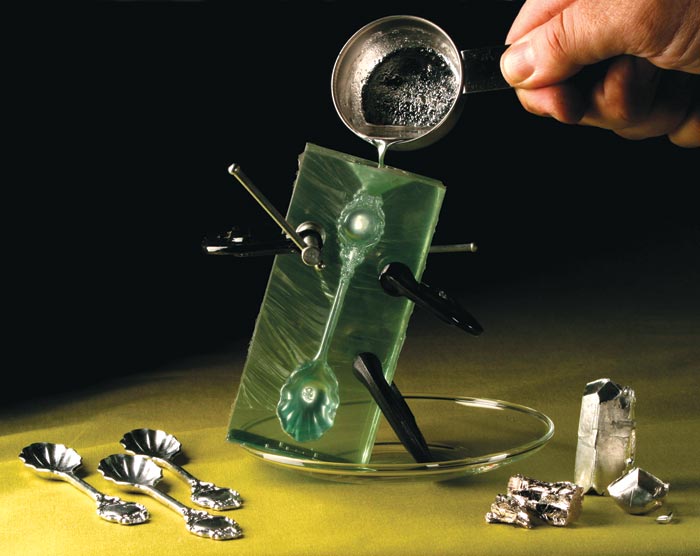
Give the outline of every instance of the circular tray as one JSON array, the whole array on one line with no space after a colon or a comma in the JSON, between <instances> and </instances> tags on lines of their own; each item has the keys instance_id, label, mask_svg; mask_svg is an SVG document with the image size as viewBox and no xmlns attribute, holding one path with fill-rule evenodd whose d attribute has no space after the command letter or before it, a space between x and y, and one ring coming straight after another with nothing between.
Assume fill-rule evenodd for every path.
<instances>
[{"instance_id":1,"label":"circular tray","mask_svg":"<svg viewBox=\"0 0 700 556\"><path fill-rule=\"evenodd\" d=\"M245 451L269 464L292 471L324 479L346 482L360 482L376 480L444 480L491 471L533 454L544 446L554 435L554 425L549 417L529 407L501 400L456 396L424 394L405 394L404 398L408 403L436 461L417 464L382 418L371 456L367 463L335 462L285 455L248 444L241 444Z\"/></svg>"}]
</instances>

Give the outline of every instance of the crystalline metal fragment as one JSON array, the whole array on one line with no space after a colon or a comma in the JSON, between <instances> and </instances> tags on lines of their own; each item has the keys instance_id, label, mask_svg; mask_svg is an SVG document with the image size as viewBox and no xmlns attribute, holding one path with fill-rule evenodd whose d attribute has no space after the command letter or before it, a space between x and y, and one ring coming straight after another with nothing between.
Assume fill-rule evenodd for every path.
<instances>
[{"instance_id":1,"label":"crystalline metal fragment","mask_svg":"<svg viewBox=\"0 0 700 556\"><path fill-rule=\"evenodd\" d=\"M531 510L526 506L525 501L522 497L513 497L508 495L498 494L495 500L491 505L490 511L486 514L485 518L488 523L501 523L512 524L524 528L532 529L540 520L536 513Z\"/></svg>"},{"instance_id":2,"label":"crystalline metal fragment","mask_svg":"<svg viewBox=\"0 0 700 556\"><path fill-rule=\"evenodd\" d=\"M583 488L575 483L565 481L548 483L519 475L514 475L508 481L508 493L512 496L523 497L527 507L535 511L542 520L554 526L565 526L578 518L582 510L583 496Z\"/></svg>"},{"instance_id":3,"label":"crystalline metal fragment","mask_svg":"<svg viewBox=\"0 0 700 556\"><path fill-rule=\"evenodd\" d=\"M570 482L557 482L551 483L540 481L520 475L514 475L509 479L507 495L499 494L486 515L486 521L490 523L507 523L526 528L531 528L543 522L556 526L565 526L577 519L581 512L583 499L583 490L580 486Z\"/></svg>"},{"instance_id":4,"label":"crystalline metal fragment","mask_svg":"<svg viewBox=\"0 0 700 556\"><path fill-rule=\"evenodd\" d=\"M635 467L627 473L611 483L607 488L608 493L622 509L631 514L644 514L662 505L664 499L670 488L669 483L665 483L656 477L641 469Z\"/></svg>"},{"instance_id":5,"label":"crystalline metal fragment","mask_svg":"<svg viewBox=\"0 0 700 556\"><path fill-rule=\"evenodd\" d=\"M658 516L655 521L660 524L665 524L669 523L673 520L674 516L673 512L672 511L667 514L661 515Z\"/></svg>"},{"instance_id":6,"label":"crystalline metal fragment","mask_svg":"<svg viewBox=\"0 0 700 556\"><path fill-rule=\"evenodd\" d=\"M578 440L575 464L574 482L583 488L584 493L591 491L604 495L607 485L630 469L634 460L636 447L635 434L634 406L636 400L634 391L629 386L621 386L606 378L587 383L582 399L578 431Z\"/></svg>"}]
</instances>

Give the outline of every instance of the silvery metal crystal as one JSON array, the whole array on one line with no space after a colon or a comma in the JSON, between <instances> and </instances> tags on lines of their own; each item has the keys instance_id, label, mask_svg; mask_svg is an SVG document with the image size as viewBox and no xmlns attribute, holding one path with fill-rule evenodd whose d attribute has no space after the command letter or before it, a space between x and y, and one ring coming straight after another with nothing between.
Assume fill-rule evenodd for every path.
<instances>
[{"instance_id":1,"label":"silvery metal crystal","mask_svg":"<svg viewBox=\"0 0 700 556\"><path fill-rule=\"evenodd\" d=\"M669 483L664 482L651 474L639 468L635 467L608 485L607 492L623 510L631 514L644 514L662 505L670 487Z\"/></svg>"},{"instance_id":2,"label":"silvery metal crystal","mask_svg":"<svg viewBox=\"0 0 700 556\"><path fill-rule=\"evenodd\" d=\"M491 511L486 514L486 521L492 523L508 523L527 528L531 528L536 525L543 522L555 526L565 526L577 519L581 513L583 498L583 489L579 485L569 482L544 482L517 474L509 478L506 495L498 494L495 501L491 506Z\"/></svg>"},{"instance_id":3,"label":"silvery metal crystal","mask_svg":"<svg viewBox=\"0 0 700 556\"><path fill-rule=\"evenodd\" d=\"M120 498L103 494L75 474L76 470L82 465L82 458L76 451L61 444L38 442L25 447L18 456L26 466L31 468L41 476L51 479L59 479L69 483L91 497L97 504L96 514L104 520L124 525L132 525L144 523L149 519L149 513L143 505L122 500Z\"/></svg>"},{"instance_id":4,"label":"silvery metal crystal","mask_svg":"<svg viewBox=\"0 0 700 556\"><path fill-rule=\"evenodd\" d=\"M173 436L161 430L143 428L133 430L125 434L120 442L129 454L146 456L150 458L159 466L173 472L190 486L191 494L191 499L196 505L220 511L240 508L243 502L239 493L233 489L217 486L209 482L203 482L172 461L181 452L181 443Z\"/></svg>"},{"instance_id":5,"label":"silvery metal crystal","mask_svg":"<svg viewBox=\"0 0 700 556\"><path fill-rule=\"evenodd\" d=\"M490 511L486 513L485 518L488 523L501 523L512 524L520 527L529 529L542 522L537 514L527 507L522 498L502 494L498 494L494 502L491 504Z\"/></svg>"},{"instance_id":6,"label":"silvery metal crystal","mask_svg":"<svg viewBox=\"0 0 700 556\"><path fill-rule=\"evenodd\" d=\"M574 481L583 488L584 493L591 491L604 495L608 485L632 466L636 452L634 408L636 399L633 389L628 386L620 386L606 377L586 384L582 399L578 430L578 440L575 463Z\"/></svg>"},{"instance_id":7,"label":"silvery metal crystal","mask_svg":"<svg viewBox=\"0 0 700 556\"><path fill-rule=\"evenodd\" d=\"M583 495L582 487L574 483L565 481L555 482L544 482L518 474L511 477L508 483L508 494L513 497L520 497L524 499L524 504L538 515L545 522L555 526L565 526L579 518L582 509Z\"/></svg>"},{"instance_id":8,"label":"silvery metal crystal","mask_svg":"<svg viewBox=\"0 0 700 556\"><path fill-rule=\"evenodd\" d=\"M191 508L158 489L154 487L162 478L162 470L147 456L139 455L113 454L99 461L98 469L105 478L123 486L132 487L149 495L178 513L184 518L187 530L195 535L216 540L226 540L240 538L243 534L241 527L232 519L222 516L212 515L204 511Z\"/></svg>"},{"instance_id":9,"label":"silvery metal crystal","mask_svg":"<svg viewBox=\"0 0 700 556\"><path fill-rule=\"evenodd\" d=\"M656 519L655 521L660 524L666 524L670 523L673 519L675 514L671 511L666 514L659 515Z\"/></svg>"}]
</instances>

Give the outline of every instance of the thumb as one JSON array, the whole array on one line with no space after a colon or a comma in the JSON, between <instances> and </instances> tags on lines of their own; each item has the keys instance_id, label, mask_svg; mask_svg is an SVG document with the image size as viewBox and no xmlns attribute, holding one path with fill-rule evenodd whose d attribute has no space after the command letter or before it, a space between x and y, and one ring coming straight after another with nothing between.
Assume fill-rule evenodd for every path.
<instances>
[{"instance_id":1,"label":"thumb","mask_svg":"<svg viewBox=\"0 0 700 556\"><path fill-rule=\"evenodd\" d=\"M526 89L544 87L561 82L575 74L584 66L624 53L626 49L622 45L622 30L615 17L607 18L601 15L599 5L591 8L589 0L579 0L571 3L555 15L519 39L508 48L501 58L501 68L504 78L512 86Z\"/></svg>"}]
</instances>

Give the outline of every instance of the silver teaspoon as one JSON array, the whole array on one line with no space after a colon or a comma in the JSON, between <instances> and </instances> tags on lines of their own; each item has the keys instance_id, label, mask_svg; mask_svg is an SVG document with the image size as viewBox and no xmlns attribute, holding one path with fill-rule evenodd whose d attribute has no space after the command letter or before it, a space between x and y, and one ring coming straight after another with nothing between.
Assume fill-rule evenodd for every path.
<instances>
[{"instance_id":1,"label":"silver teaspoon","mask_svg":"<svg viewBox=\"0 0 700 556\"><path fill-rule=\"evenodd\" d=\"M163 478L162 471L149 457L141 455L115 454L102 459L98 465L98 469L106 479L110 480L121 486L131 487L146 493L183 516L187 530L196 535L216 540L236 539L244 535L238 523L228 517L212 515L204 511L190 508L162 491L154 487Z\"/></svg>"},{"instance_id":2,"label":"silver teaspoon","mask_svg":"<svg viewBox=\"0 0 700 556\"><path fill-rule=\"evenodd\" d=\"M191 492L191 500L197 505L219 511L240 508L243 503L241 496L237 491L229 488L219 487L209 482L203 482L172 461L181 452L181 443L173 436L161 430L142 428L132 430L124 435L120 442L127 452L134 455L143 455L152 459L157 465L173 472L190 486Z\"/></svg>"},{"instance_id":3,"label":"silver teaspoon","mask_svg":"<svg viewBox=\"0 0 700 556\"><path fill-rule=\"evenodd\" d=\"M75 474L75 470L82 466L82 458L76 451L63 445L43 442L37 442L23 448L19 456L26 466L31 468L41 476L48 479L58 479L69 483L91 497L97 504L97 515L103 519L123 525L132 525L144 523L149 519L149 513L143 505L122 500L120 498L103 494Z\"/></svg>"}]
</instances>

